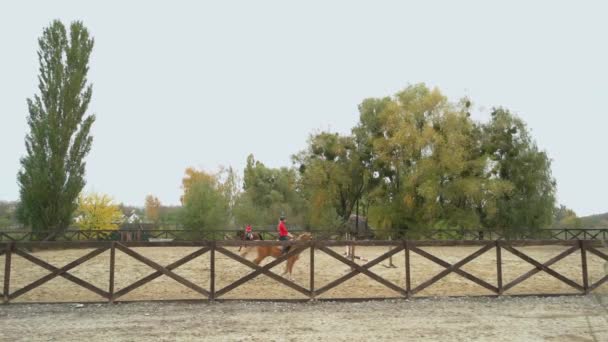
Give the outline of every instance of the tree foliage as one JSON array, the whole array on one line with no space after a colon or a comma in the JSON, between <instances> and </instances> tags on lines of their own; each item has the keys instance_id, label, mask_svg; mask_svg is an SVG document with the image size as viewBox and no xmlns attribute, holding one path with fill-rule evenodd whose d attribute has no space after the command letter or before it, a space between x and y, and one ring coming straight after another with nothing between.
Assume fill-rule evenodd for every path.
<instances>
[{"instance_id":1,"label":"tree foliage","mask_svg":"<svg viewBox=\"0 0 608 342\"><path fill-rule=\"evenodd\" d=\"M183 193L182 200L183 208L181 216L182 223L186 229L203 230L223 228L228 223L229 213L229 199L227 198L217 175L216 175L192 168L187 168L185 176L182 181Z\"/></svg>"},{"instance_id":2,"label":"tree foliage","mask_svg":"<svg viewBox=\"0 0 608 342\"><path fill-rule=\"evenodd\" d=\"M398 234L407 231L411 233L429 228L485 228L500 229L517 233L517 227L534 228L547 226L551 221L554 202L555 182L551 176L550 161L544 152L539 151L522 121L504 109L496 109L489 124L476 123L470 116L471 103L467 98L452 103L437 89L431 89L422 84L409 86L392 97L365 99L359 107L360 120L350 136L340 136L323 132L311 138L308 149L295 158L302 173L302 185L312 212L320 213L319 209L332 207L336 214L344 220L354 201L361 200L373 226Z\"/></svg>"},{"instance_id":3,"label":"tree foliage","mask_svg":"<svg viewBox=\"0 0 608 342\"><path fill-rule=\"evenodd\" d=\"M308 222L311 226L329 228L339 227L347 221L354 210L356 203L361 197L365 189L367 180L369 176L369 170L366 166L356 139L352 136L341 136L336 133L322 132L310 137L307 149L294 156L294 161L297 165L300 174L299 185L303 197L307 200L309 213Z\"/></svg>"},{"instance_id":4,"label":"tree foliage","mask_svg":"<svg viewBox=\"0 0 608 342\"><path fill-rule=\"evenodd\" d=\"M160 215L161 205L160 200L156 197L152 195L147 195L145 199L145 213L147 220L148 220L154 223L158 223L160 219Z\"/></svg>"},{"instance_id":5,"label":"tree foliage","mask_svg":"<svg viewBox=\"0 0 608 342\"><path fill-rule=\"evenodd\" d=\"M21 160L21 167L17 180L20 187L21 204L19 208L20 221L36 230L48 230L55 233L68 227L72 220L72 216L77 207L77 198L85 184L85 164L84 159L90 150L92 142L90 130L95 119L94 115L86 115L92 94L92 87L88 82L89 59L93 46L93 39L81 22L72 22L69 33L60 21L54 21L44 32L38 43L39 76L38 93L33 98L27 100L29 115L28 120L29 132L25 138L26 154Z\"/></svg>"},{"instance_id":6,"label":"tree foliage","mask_svg":"<svg viewBox=\"0 0 608 342\"><path fill-rule=\"evenodd\" d=\"M117 229L122 222L123 215L118 205L114 203L112 198L106 194L94 193L80 195L78 199L78 205L76 221L76 225L83 230L108 230Z\"/></svg>"},{"instance_id":7,"label":"tree foliage","mask_svg":"<svg viewBox=\"0 0 608 342\"><path fill-rule=\"evenodd\" d=\"M275 224L282 213L288 216L291 224L300 225L304 223L305 210L304 203L297 189L297 175L294 169L286 168L270 168L255 159L251 154L247 159L246 167L243 174L243 191L235 204L235 216L237 224L247 224L270 225Z\"/></svg>"},{"instance_id":8,"label":"tree foliage","mask_svg":"<svg viewBox=\"0 0 608 342\"><path fill-rule=\"evenodd\" d=\"M506 109L498 108L493 111L491 121L484 128L484 150L489 155L492 162L492 175L511 184L513 190L500 196L497 202L497 214L488 224L493 227L505 229L516 233L521 229L545 228L551 225L554 216L556 183L551 174L551 162L545 152L540 151L531 137L524 122Z\"/></svg>"},{"instance_id":9,"label":"tree foliage","mask_svg":"<svg viewBox=\"0 0 608 342\"><path fill-rule=\"evenodd\" d=\"M408 87L391 98L365 100L360 107L360 123L353 131L366 146L370 166L373 170L376 181L372 182L369 195L373 203L370 208L371 223L380 227L389 227L398 231L417 230L428 228L465 228L480 227L483 217L491 217L496 214L495 198L510 190L509 184L490 177L486 172L487 158L481 148L481 128L470 119L468 111L470 103L465 100L455 104L450 102L436 89L430 89L421 84Z\"/></svg>"}]
</instances>

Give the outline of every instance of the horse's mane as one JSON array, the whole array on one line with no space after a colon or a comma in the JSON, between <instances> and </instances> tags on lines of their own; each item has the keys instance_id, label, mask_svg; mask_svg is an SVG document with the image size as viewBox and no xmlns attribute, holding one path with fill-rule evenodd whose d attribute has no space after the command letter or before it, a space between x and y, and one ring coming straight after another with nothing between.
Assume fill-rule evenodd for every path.
<instances>
[{"instance_id":1,"label":"horse's mane","mask_svg":"<svg viewBox=\"0 0 608 342\"><path fill-rule=\"evenodd\" d=\"M309 232L304 232L296 237L295 240L299 241L304 239L305 240L310 240L312 238L312 234Z\"/></svg>"}]
</instances>

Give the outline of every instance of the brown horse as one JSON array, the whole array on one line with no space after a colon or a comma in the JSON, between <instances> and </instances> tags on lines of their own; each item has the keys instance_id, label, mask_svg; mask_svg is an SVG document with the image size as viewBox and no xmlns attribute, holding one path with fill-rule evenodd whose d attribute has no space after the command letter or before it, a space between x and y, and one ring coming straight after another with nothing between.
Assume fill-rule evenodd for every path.
<instances>
[{"instance_id":1,"label":"brown horse","mask_svg":"<svg viewBox=\"0 0 608 342\"><path fill-rule=\"evenodd\" d=\"M278 258L283 255L282 246L257 246L257 257L252 261L258 265L267 257L272 256L270 257ZM294 264L299 258L299 251L298 253L288 258L287 260L285 269L282 275L288 274L290 280L294 280L292 274ZM307 232L304 233L295 238L295 241L308 241L312 239L312 235Z\"/></svg>"},{"instance_id":2,"label":"brown horse","mask_svg":"<svg viewBox=\"0 0 608 342\"><path fill-rule=\"evenodd\" d=\"M264 240L261 233L256 232L252 232L251 234L252 238L251 240ZM241 239L240 240L244 241L248 239L246 239L246 234L244 231L241 231L237 232L237 237ZM240 246L238 250L240 252L243 247L244 246ZM247 250L244 254L246 255L247 254Z\"/></svg>"}]
</instances>

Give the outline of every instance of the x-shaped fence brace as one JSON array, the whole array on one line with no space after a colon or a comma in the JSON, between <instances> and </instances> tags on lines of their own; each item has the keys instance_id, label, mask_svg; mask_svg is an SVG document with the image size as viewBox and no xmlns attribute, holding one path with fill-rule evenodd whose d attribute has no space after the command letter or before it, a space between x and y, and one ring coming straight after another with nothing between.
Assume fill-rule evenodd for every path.
<instances>
[{"instance_id":1,"label":"x-shaped fence brace","mask_svg":"<svg viewBox=\"0 0 608 342\"><path fill-rule=\"evenodd\" d=\"M307 296L311 296L311 291L301 286L296 283L285 278L270 271L270 269L285 261L291 257L300 253L304 250L310 247L310 243L305 245L294 245L289 252L283 255L262 267L222 247L216 247L216 251L219 252L232 259L253 269L254 271L219 290L215 294L216 297L222 296L230 291L262 274L266 275L271 278Z\"/></svg>"},{"instance_id":2,"label":"x-shaped fence brace","mask_svg":"<svg viewBox=\"0 0 608 342\"><path fill-rule=\"evenodd\" d=\"M13 253L41 267L52 272L27 285L9 294L7 299L12 300L26 293L59 276L64 278L107 299L110 298L109 293L67 272L76 267L102 253L109 249L109 247L102 247L92 251L60 268L58 268L18 248L13 251ZM5 287L5 293L7 293L7 289Z\"/></svg>"},{"instance_id":3,"label":"x-shaped fence brace","mask_svg":"<svg viewBox=\"0 0 608 342\"><path fill-rule=\"evenodd\" d=\"M520 276L504 286L502 290L506 291L510 289L539 272L543 271L572 287L580 291L584 292L585 288L570 279L555 271L549 267L569 255L577 251L580 247L576 245L566 250L544 263L541 263L511 246L502 243L501 247L536 267L534 269Z\"/></svg>"},{"instance_id":4,"label":"x-shaped fence brace","mask_svg":"<svg viewBox=\"0 0 608 342\"><path fill-rule=\"evenodd\" d=\"M0 248L0 256L5 255L4 289L0 294L6 302L14 299L32 290L57 277L62 277L111 301L119 298L153 280L164 275L212 300L229 292L262 274L299 292L313 299L359 274L364 274L382 285L407 297L417 294L453 272L499 295L511 289L525 280L542 271L561 281L579 291L589 293L608 281L608 274L592 284L588 284L586 252L590 252L608 262L608 255L591 246L591 242L581 241L547 261L542 263L513 247L512 243L505 241L488 242L478 250L452 265L420 248L426 246L424 242L404 241L400 244L393 241L387 245L395 247L365 264L360 265L329 248L333 242L313 241L294 244L289 252L277 258L264 266L260 266L212 242L207 242L203 247L164 267L118 242L113 242L109 245L97 248L83 256L59 268L30 254L22 249L16 248L19 244L9 243ZM110 248L110 277L109 292L101 289L69 273L74 268L103 253ZM114 291L114 267L115 249L119 250L156 271L115 292ZM309 248L311 249L310 263L310 289L305 288L292 281L272 272L271 269ZM51 272L50 273L9 294L11 256L13 253ZM314 290L314 252L315 248L350 267L350 272L330 282L318 289ZM215 251L253 269L253 271L221 289L215 293ZM209 291L174 273L173 270L193 260L211 250L210 287ZM370 268L405 249L406 284L405 289L371 271ZM496 247L497 275L497 287L463 270L463 266L487 252ZM440 272L412 289L410 278L410 251L415 253L445 268ZM502 287L502 268L501 249L506 250L535 267ZM580 249L581 255L583 286L553 270L551 266ZM430 245L440 245L434 242L426 242ZM365 243L361 245L374 245L374 243Z\"/></svg>"},{"instance_id":5,"label":"x-shaped fence brace","mask_svg":"<svg viewBox=\"0 0 608 342\"><path fill-rule=\"evenodd\" d=\"M171 271L202 255L209 251L211 247L205 247L197 250L174 262L164 267L163 267L133 251L127 247L117 244L118 249L147 265L155 269L156 271L113 293L111 300L117 299L153 280L163 275L166 275L186 286L206 296L209 296L209 292L186 280L180 276Z\"/></svg>"},{"instance_id":6,"label":"x-shaped fence brace","mask_svg":"<svg viewBox=\"0 0 608 342\"><path fill-rule=\"evenodd\" d=\"M461 267L483 254L494 247L495 243L489 243L480 249L456 263L455 264L451 264L419 248L411 245L410 250L446 268L445 269L426 281L411 290L412 295L417 293L430 286L444 277L453 272L493 292L497 293L499 292L498 288L475 276L461 269Z\"/></svg>"},{"instance_id":7,"label":"x-shaped fence brace","mask_svg":"<svg viewBox=\"0 0 608 342\"><path fill-rule=\"evenodd\" d=\"M116 293L115 296L121 296L161 275L168 276L181 284L206 297L210 297L210 293L206 290L190 281L174 273L172 270L185 263L208 251L210 248L203 248L189 255L166 267L164 267L129 248L120 243L116 243L116 248L126 254L148 266L156 270L156 272L146 277L139 280Z\"/></svg>"},{"instance_id":8,"label":"x-shaped fence brace","mask_svg":"<svg viewBox=\"0 0 608 342\"><path fill-rule=\"evenodd\" d=\"M406 291L402 288L371 271L369 269L374 266L393 255L400 252L405 246L400 245L361 266L349 259L337 253L326 246L319 245L318 249L347 265L351 267L352 271L337 279L314 291L314 296L318 296L339 285L360 273L364 274L383 285L401 294L406 295Z\"/></svg>"},{"instance_id":9,"label":"x-shaped fence brace","mask_svg":"<svg viewBox=\"0 0 608 342\"><path fill-rule=\"evenodd\" d=\"M592 253L601 258L607 262L608 262L608 255L590 246L585 246L584 248L588 251ZM598 287L607 282L608 282L608 274L606 274L599 280L593 284L589 285L588 292L595 290Z\"/></svg>"}]
</instances>

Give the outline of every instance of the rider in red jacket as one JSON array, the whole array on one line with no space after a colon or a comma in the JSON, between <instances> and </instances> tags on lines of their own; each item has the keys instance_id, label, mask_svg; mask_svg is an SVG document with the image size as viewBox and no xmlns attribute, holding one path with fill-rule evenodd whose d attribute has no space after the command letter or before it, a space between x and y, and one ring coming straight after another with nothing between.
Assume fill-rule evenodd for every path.
<instances>
[{"instance_id":1,"label":"rider in red jacket","mask_svg":"<svg viewBox=\"0 0 608 342\"><path fill-rule=\"evenodd\" d=\"M246 227L245 232L245 236L246 240L253 240L252 228L250 224L249 223Z\"/></svg>"},{"instance_id":2,"label":"rider in red jacket","mask_svg":"<svg viewBox=\"0 0 608 342\"><path fill-rule=\"evenodd\" d=\"M279 240L282 241L288 241L289 239L289 233L285 224L285 216L281 215L279 224L278 224L277 228L279 235ZM287 253L290 248L290 246L284 246L282 252L283 254Z\"/></svg>"}]
</instances>

